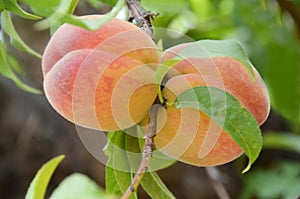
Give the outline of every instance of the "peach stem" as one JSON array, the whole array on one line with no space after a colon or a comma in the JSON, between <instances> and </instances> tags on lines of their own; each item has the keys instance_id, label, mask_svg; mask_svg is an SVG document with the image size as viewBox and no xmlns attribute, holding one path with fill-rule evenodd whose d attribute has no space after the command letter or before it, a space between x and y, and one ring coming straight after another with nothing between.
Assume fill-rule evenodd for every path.
<instances>
[{"instance_id":1,"label":"peach stem","mask_svg":"<svg viewBox=\"0 0 300 199\"><path fill-rule=\"evenodd\" d=\"M140 28L154 40L153 35L153 29L150 21L151 21L152 18L158 14L154 13L145 10L141 5L139 1L140 0L126 0L127 6L130 12L130 16L129 21L132 22L134 18L138 24L139 24Z\"/></svg>"}]
</instances>

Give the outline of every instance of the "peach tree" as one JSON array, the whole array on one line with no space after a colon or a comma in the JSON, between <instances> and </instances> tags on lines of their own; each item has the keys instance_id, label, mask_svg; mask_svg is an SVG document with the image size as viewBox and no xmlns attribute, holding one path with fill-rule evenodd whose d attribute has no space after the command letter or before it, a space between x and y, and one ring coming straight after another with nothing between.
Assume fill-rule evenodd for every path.
<instances>
[{"instance_id":1,"label":"peach tree","mask_svg":"<svg viewBox=\"0 0 300 199\"><path fill-rule=\"evenodd\" d=\"M115 6L109 13L81 16L77 16L73 14L78 2L74 0L48 2L32 0L22 0L23 5L30 6L32 14L25 11L16 0L10 1L2 0L0 4L1 18L1 30L10 38L10 45L25 51L41 59L41 69L44 77L43 92L50 104L60 115L76 125L78 133L84 129L91 129L101 135L104 158L98 160L106 166L106 191L100 189L97 185L82 174L74 174L65 179L52 194L51 198L75 197L80 198L137 198L137 189L140 184L151 198L175 198L155 172L179 161L199 167L218 166L232 161L244 154L248 157L249 161L242 173L247 172L258 157L263 143L260 127L267 119L270 109L270 101L268 91L260 75L248 58L243 46L237 40L212 40L208 39L195 41L174 30L152 26L157 14L145 10L137 0L104 1ZM13 25L11 17L12 13L31 20L39 20L35 25L38 30L49 29L52 36L42 55L34 51L20 38ZM43 198L50 179L55 169L63 158L63 155L52 159L40 169L29 187L26 198ZM1 37L0 44L0 73L11 79L24 90L34 93L41 92L21 82L14 70L16 59L7 52L7 42ZM186 38L184 42L173 43L163 35L172 35L176 37L180 36ZM128 10L129 19L119 19L115 17L126 6ZM94 148L89 143L81 138L87 148Z\"/></svg>"}]
</instances>

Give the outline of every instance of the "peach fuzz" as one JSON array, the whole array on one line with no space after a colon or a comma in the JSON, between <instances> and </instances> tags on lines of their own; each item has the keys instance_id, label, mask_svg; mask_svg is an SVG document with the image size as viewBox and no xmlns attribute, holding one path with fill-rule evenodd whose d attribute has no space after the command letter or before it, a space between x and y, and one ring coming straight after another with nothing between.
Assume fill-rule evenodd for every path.
<instances>
[{"instance_id":1,"label":"peach fuzz","mask_svg":"<svg viewBox=\"0 0 300 199\"><path fill-rule=\"evenodd\" d=\"M158 115L158 132L155 141L156 147L161 151L183 162L198 166L211 166L220 165L232 161L241 155L243 151L231 137L230 135L204 113L195 109L189 108L183 108L177 109L173 106L167 106L166 109L161 108ZM268 94L263 81L253 66L255 81L251 78L250 74L241 63L234 59L229 57L216 57L210 59L190 57L178 62L167 75L167 82L162 93L168 104L172 104L179 95L185 90L199 86L210 86L222 89L235 97L256 119L258 124L262 124L268 116L270 107ZM189 44L184 44L171 48L163 53L162 60L173 58L182 49ZM165 123L160 123L159 120L165 120Z\"/></svg>"},{"instance_id":2,"label":"peach fuzz","mask_svg":"<svg viewBox=\"0 0 300 199\"><path fill-rule=\"evenodd\" d=\"M142 120L147 114L157 95L157 86L154 82L155 70L160 61L159 54L156 46L149 36L145 34L142 30L131 24L118 19L112 19L97 30L93 31L89 31L82 28L67 24L62 25L51 38L44 52L42 63L42 67L44 78L44 89L46 97L55 110L67 119L78 125L99 130L108 131L123 129L130 127ZM95 15L85 17L101 19L103 16Z\"/></svg>"}]
</instances>

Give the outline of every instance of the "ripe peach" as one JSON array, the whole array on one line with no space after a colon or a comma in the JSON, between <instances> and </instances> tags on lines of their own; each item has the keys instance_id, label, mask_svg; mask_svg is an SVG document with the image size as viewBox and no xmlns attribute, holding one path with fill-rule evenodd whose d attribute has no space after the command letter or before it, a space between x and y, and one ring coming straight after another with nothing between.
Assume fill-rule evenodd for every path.
<instances>
[{"instance_id":1,"label":"ripe peach","mask_svg":"<svg viewBox=\"0 0 300 199\"><path fill-rule=\"evenodd\" d=\"M44 77L44 88L45 94L49 102L62 116L76 124L87 127L107 131L123 129L130 127L143 119L156 98L157 86L154 82L155 70L160 61L159 54L156 46L149 36L134 25L118 19L112 19L97 30L91 31L82 28L67 24L62 25L55 33L52 37L45 50L42 62L42 69ZM90 18L99 18L100 21L104 17L98 15L84 16Z\"/></svg>"},{"instance_id":2,"label":"ripe peach","mask_svg":"<svg viewBox=\"0 0 300 199\"><path fill-rule=\"evenodd\" d=\"M227 132L220 126L213 121L204 113L198 110L190 108L183 108L177 109L173 106L167 106L167 109L161 108L158 115L158 132L155 138L155 144L159 150L183 162L199 166L211 166L223 164L231 161L241 155L243 151ZM253 80L250 74L242 64L233 58L227 57L202 58L190 57L178 62L167 75L167 81L162 93L163 97L167 100L167 104L172 104L179 95L185 90L199 86L209 86L221 89L236 97L239 101L249 112L253 114L259 124L262 124L266 119L268 115L270 107L268 93L262 80L255 68L252 68L255 76L255 80ZM168 49L162 56L162 60L170 59L175 57L177 53L190 44L184 44ZM159 121L165 121L164 123Z\"/></svg>"}]
</instances>

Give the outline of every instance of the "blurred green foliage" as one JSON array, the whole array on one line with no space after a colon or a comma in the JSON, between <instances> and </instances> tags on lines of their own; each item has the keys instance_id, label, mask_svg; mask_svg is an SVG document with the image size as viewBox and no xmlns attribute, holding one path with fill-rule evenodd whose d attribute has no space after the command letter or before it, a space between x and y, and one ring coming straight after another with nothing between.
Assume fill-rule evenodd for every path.
<instances>
[{"instance_id":1,"label":"blurred green foliage","mask_svg":"<svg viewBox=\"0 0 300 199\"><path fill-rule=\"evenodd\" d=\"M299 177L300 173L300 167L299 163L295 162L285 161L287 162L280 162L267 170L263 169L257 169L254 173L250 174L245 177L248 183L246 184L240 197L242 199L249 199L255 196L258 198L270 198L293 199L297 198L300 194L300 181Z\"/></svg>"}]
</instances>

